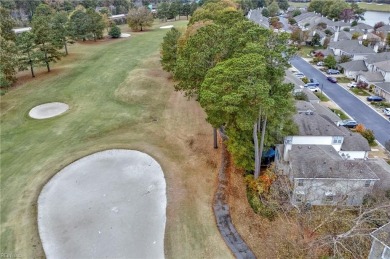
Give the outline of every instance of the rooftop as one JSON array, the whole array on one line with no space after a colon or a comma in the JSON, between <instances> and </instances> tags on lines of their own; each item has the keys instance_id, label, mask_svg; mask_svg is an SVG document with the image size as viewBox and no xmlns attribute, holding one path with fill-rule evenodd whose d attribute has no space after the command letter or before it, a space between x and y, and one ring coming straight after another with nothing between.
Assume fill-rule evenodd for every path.
<instances>
[{"instance_id":1,"label":"rooftop","mask_svg":"<svg viewBox=\"0 0 390 259\"><path fill-rule=\"evenodd\" d=\"M343 160L341 157L333 147L329 145L293 145L291 150L289 152L290 162L293 174L295 178L331 178L354 179L365 180L363 179L380 180L375 174L366 164L364 160Z\"/></svg>"},{"instance_id":2,"label":"rooftop","mask_svg":"<svg viewBox=\"0 0 390 259\"><path fill-rule=\"evenodd\" d=\"M294 122L298 125L299 131L299 136L344 136L347 134L342 130L328 117L324 115L321 115L314 111L314 112L308 114L304 113L294 115Z\"/></svg>"},{"instance_id":3,"label":"rooftop","mask_svg":"<svg viewBox=\"0 0 390 259\"><path fill-rule=\"evenodd\" d=\"M345 70L354 71L368 71L367 67L366 66L364 61L362 60L353 60L355 61L351 61L339 64L339 66L345 69Z\"/></svg>"},{"instance_id":4,"label":"rooftop","mask_svg":"<svg viewBox=\"0 0 390 259\"><path fill-rule=\"evenodd\" d=\"M378 53L374 55L370 55L366 57L365 61L367 64L371 64L382 61L390 60L390 52L384 52L382 53Z\"/></svg>"},{"instance_id":5,"label":"rooftop","mask_svg":"<svg viewBox=\"0 0 390 259\"><path fill-rule=\"evenodd\" d=\"M390 93L390 82L383 82L379 83L375 83L375 85L385 91Z\"/></svg>"},{"instance_id":6,"label":"rooftop","mask_svg":"<svg viewBox=\"0 0 390 259\"><path fill-rule=\"evenodd\" d=\"M379 72L365 72L363 71L358 74L361 75L368 81L371 82L383 82L384 80L383 75Z\"/></svg>"},{"instance_id":7,"label":"rooftop","mask_svg":"<svg viewBox=\"0 0 390 259\"><path fill-rule=\"evenodd\" d=\"M386 61L382 61L374 63L372 64L374 65L381 70L386 72L390 72L390 60L384 60Z\"/></svg>"},{"instance_id":8,"label":"rooftop","mask_svg":"<svg viewBox=\"0 0 390 259\"><path fill-rule=\"evenodd\" d=\"M371 147L369 146L368 142L361 134L357 133L350 132L348 129L344 129L349 132L348 133L345 137L344 135L344 140L342 145L341 147L341 151L371 151Z\"/></svg>"},{"instance_id":9,"label":"rooftop","mask_svg":"<svg viewBox=\"0 0 390 259\"><path fill-rule=\"evenodd\" d=\"M342 40L344 41L330 42L329 46L330 48L339 49L350 54L376 54L374 50L370 48L360 44L359 43L357 40Z\"/></svg>"},{"instance_id":10,"label":"rooftop","mask_svg":"<svg viewBox=\"0 0 390 259\"><path fill-rule=\"evenodd\" d=\"M371 233L371 237L372 236L383 243L384 244L389 247L390 247L390 222L383 226Z\"/></svg>"}]
</instances>

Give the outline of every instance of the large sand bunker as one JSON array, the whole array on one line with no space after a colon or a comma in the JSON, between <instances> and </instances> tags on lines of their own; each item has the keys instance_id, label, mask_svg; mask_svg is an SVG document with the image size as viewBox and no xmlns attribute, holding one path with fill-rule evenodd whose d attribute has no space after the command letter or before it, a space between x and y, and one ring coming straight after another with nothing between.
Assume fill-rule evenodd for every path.
<instances>
[{"instance_id":1,"label":"large sand bunker","mask_svg":"<svg viewBox=\"0 0 390 259\"><path fill-rule=\"evenodd\" d=\"M44 187L38 199L38 227L44 250L48 258L164 258L164 236L166 217L166 186L163 172L159 164L149 155L137 151L123 150L108 150L85 157L67 166L54 176Z\"/></svg>"},{"instance_id":2,"label":"large sand bunker","mask_svg":"<svg viewBox=\"0 0 390 259\"><path fill-rule=\"evenodd\" d=\"M58 102L53 102L51 103L47 103L39 105L31 109L29 113L29 116L35 119L45 119L57 116L65 112L70 108L67 104Z\"/></svg>"},{"instance_id":3,"label":"large sand bunker","mask_svg":"<svg viewBox=\"0 0 390 259\"><path fill-rule=\"evenodd\" d=\"M169 25L165 26L161 26L160 29L168 29L174 27L173 25Z\"/></svg>"}]
</instances>

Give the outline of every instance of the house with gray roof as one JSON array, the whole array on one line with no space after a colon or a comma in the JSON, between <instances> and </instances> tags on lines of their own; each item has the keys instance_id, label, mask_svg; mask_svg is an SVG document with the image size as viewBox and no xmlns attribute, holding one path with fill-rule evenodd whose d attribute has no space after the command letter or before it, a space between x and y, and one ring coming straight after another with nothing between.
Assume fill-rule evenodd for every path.
<instances>
[{"instance_id":1,"label":"house with gray roof","mask_svg":"<svg viewBox=\"0 0 390 259\"><path fill-rule=\"evenodd\" d=\"M373 31L373 26L369 25L365 23L358 23L357 25L350 28L350 31L355 32L360 32L358 33L362 32L363 33L364 31L371 32Z\"/></svg>"},{"instance_id":2,"label":"house with gray roof","mask_svg":"<svg viewBox=\"0 0 390 259\"><path fill-rule=\"evenodd\" d=\"M299 130L298 134L284 137L284 144L277 146L275 164L278 171L288 176L293 186L293 193L291 202L294 204L307 203L314 205L332 205L339 204L355 206L362 204L363 196L371 191L375 183L379 179L366 161L368 153L371 149L366 139L359 134L337 125L339 118L327 108L320 104L301 101L296 101L297 113L294 117L294 121L297 125Z\"/></svg>"},{"instance_id":3,"label":"house with gray roof","mask_svg":"<svg viewBox=\"0 0 390 259\"><path fill-rule=\"evenodd\" d=\"M337 33L339 34L337 35L335 34L331 36L330 41L332 42L336 41L351 40L352 38L352 34L349 32L345 31L341 31ZM334 38L337 36L337 39Z\"/></svg>"},{"instance_id":4,"label":"house with gray roof","mask_svg":"<svg viewBox=\"0 0 390 259\"><path fill-rule=\"evenodd\" d=\"M379 62L373 63L373 71L376 71L381 73L383 77L385 82L390 82L390 59L388 60L381 61Z\"/></svg>"},{"instance_id":5,"label":"house with gray roof","mask_svg":"<svg viewBox=\"0 0 390 259\"><path fill-rule=\"evenodd\" d=\"M385 25L381 27L376 30L377 32L381 32L388 33L390 32L390 25Z\"/></svg>"},{"instance_id":6,"label":"house with gray roof","mask_svg":"<svg viewBox=\"0 0 390 259\"><path fill-rule=\"evenodd\" d=\"M369 84L372 84L384 82L384 78L382 74L383 73L377 72L372 72L368 71L368 72L361 71L360 73L359 71L357 78L359 79L356 81L361 81L365 82Z\"/></svg>"},{"instance_id":7,"label":"house with gray roof","mask_svg":"<svg viewBox=\"0 0 390 259\"><path fill-rule=\"evenodd\" d=\"M364 160L346 160L340 157L332 147L327 145L295 145L292 149L289 158L288 175L293 186L293 191L291 197L291 204L332 205L336 205L357 206L362 204L364 196L372 191L374 185L379 179L376 175L364 162Z\"/></svg>"},{"instance_id":8,"label":"house with gray roof","mask_svg":"<svg viewBox=\"0 0 390 259\"><path fill-rule=\"evenodd\" d=\"M368 56L376 54L374 50L373 49L360 44L357 40L342 40L344 41L330 42L328 49L329 47L333 52L335 56L340 56L345 55L351 57L352 60L362 60L366 58Z\"/></svg>"},{"instance_id":9,"label":"house with gray roof","mask_svg":"<svg viewBox=\"0 0 390 259\"><path fill-rule=\"evenodd\" d=\"M375 87L374 92L375 90L376 95L384 97L386 100L390 100L390 82L384 82L380 83L374 83Z\"/></svg>"},{"instance_id":10,"label":"house with gray roof","mask_svg":"<svg viewBox=\"0 0 390 259\"><path fill-rule=\"evenodd\" d=\"M372 241L373 239L372 244L370 252L368 259L386 259L390 258L390 222L389 222L371 233Z\"/></svg>"},{"instance_id":11,"label":"house with gray roof","mask_svg":"<svg viewBox=\"0 0 390 259\"><path fill-rule=\"evenodd\" d=\"M374 65L372 64L377 63L383 61L390 60L390 52L381 52L383 53L378 53L375 55L370 55L365 58L364 61L368 70L371 71L375 71Z\"/></svg>"},{"instance_id":12,"label":"house with gray roof","mask_svg":"<svg viewBox=\"0 0 390 259\"><path fill-rule=\"evenodd\" d=\"M339 64L338 66L342 68L346 77L351 78L356 80L358 75L361 71L368 71L364 61L362 60L354 60L352 61L351 61Z\"/></svg>"}]
</instances>

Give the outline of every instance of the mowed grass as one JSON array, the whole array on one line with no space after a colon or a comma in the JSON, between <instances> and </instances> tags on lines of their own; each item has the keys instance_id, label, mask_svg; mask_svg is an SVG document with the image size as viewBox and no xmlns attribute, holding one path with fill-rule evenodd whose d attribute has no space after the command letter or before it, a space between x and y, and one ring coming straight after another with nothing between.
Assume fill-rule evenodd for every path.
<instances>
[{"instance_id":1,"label":"mowed grass","mask_svg":"<svg viewBox=\"0 0 390 259\"><path fill-rule=\"evenodd\" d=\"M205 121L205 115L199 106L195 101L188 101L180 93L174 92L170 75L162 70L159 61L159 47L167 30L162 30L157 27L167 24L159 24L148 31L139 33L132 33L130 38L115 40L108 40L96 43L80 43L70 47L70 55L54 66L51 73L40 72L36 79L21 84L1 98L1 241L0 252L17 255L23 258L43 258L44 256L38 233L37 222L37 199L41 189L54 174L72 162L86 155L102 150L117 148L133 149L143 151L154 157L162 166L167 182L167 196L168 200L165 242L165 251L168 258L225 258L231 256L217 230L211 208L214 190L216 171L215 165L218 153L212 149L211 127ZM57 117L44 120L35 120L28 117L28 111L36 105L54 101L64 102L70 105L70 110ZM177 21L174 26L185 26L186 21Z\"/></svg>"}]
</instances>

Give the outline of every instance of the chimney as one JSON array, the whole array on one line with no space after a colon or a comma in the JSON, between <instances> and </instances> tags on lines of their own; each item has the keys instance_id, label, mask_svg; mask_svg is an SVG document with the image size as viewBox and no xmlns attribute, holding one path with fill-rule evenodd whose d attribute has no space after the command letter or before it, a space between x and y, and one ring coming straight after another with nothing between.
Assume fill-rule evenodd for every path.
<instances>
[{"instance_id":1,"label":"chimney","mask_svg":"<svg viewBox=\"0 0 390 259\"><path fill-rule=\"evenodd\" d=\"M338 40L340 30L340 26L336 26L336 31L334 37L334 42L337 42Z\"/></svg>"},{"instance_id":2,"label":"chimney","mask_svg":"<svg viewBox=\"0 0 390 259\"><path fill-rule=\"evenodd\" d=\"M364 30L363 40L366 40L368 36L367 33L367 29Z\"/></svg>"}]
</instances>

